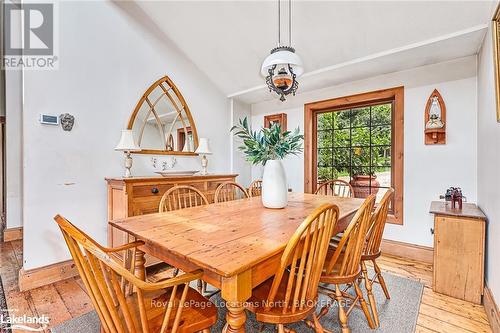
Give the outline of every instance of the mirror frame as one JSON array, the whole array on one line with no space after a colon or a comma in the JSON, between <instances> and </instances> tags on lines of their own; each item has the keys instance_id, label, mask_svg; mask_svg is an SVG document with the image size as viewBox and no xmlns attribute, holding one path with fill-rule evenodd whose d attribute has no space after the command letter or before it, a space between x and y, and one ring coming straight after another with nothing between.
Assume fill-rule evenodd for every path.
<instances>
[{"instance_id":1,"label":"mirror frame","mask_svg":"<svg viewBox=\"0 0 500 333\"><path fill-rule=\"evenodd\" d=\"M169 93L161 83L165 83L170 86L180 102L189 121L193 138L193 147L195 151L198 146L198 137L195 123L189 108L185 100L179 90L173 82L168 76L164 76L152 84L144 93L137 103L135 108L130 117L128 122L127 129L132 130L135 121L138 113L142 105L146 102L150 105L148 97L156 87L160 87L172 104L178 113L182 112ZM199 155L194 152L172 151L168 151L165 146L165 150L145 149L132 153L137 154L173 155L196 156Z\"/></svg>"}]
</instances>

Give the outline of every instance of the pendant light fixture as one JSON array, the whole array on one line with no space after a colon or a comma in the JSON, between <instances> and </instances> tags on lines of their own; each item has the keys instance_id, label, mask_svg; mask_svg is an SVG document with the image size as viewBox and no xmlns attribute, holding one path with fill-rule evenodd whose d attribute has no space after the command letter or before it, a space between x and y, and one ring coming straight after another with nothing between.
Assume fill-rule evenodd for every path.
<instances>
[{"instance_id":1,"label":"pendant light fixture","mask_svg":"<svg viewBox=\"0 0 500 333\"><path fill-rule=\"evenodd\" d=\"M277 47L272 49L269 56L264 61L261 68L261 73L265 78L270 92L273 91L279 95L281 101L285 101L285 96L292 93L294 96L298 88L297 78L303 74L303 66L302 61L299 56L295 53L295 49L291 45L291 0L289 0L288 12L289 16L288 41L288 46L281 46L281 0L278 0L278 42Z\"/></svg>"}]
</instances>

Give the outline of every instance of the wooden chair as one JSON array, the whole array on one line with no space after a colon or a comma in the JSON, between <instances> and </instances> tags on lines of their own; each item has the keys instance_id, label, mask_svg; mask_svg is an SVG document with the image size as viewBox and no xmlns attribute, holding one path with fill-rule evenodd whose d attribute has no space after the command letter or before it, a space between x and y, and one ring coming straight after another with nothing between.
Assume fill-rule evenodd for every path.
<instances>
[{"instance_id":1,"label":"wooden chair","mask_svg":"<svg viewBox=\"0 0 500 333\"><path fill-rule=\"evenodd\" d=\"M247 191L251 198L252 197L261 196L262 192L262 180L258 179L260 180L256 180L251 183Z\"/></svg>"},{"instance_id":2,"label":"wooden chair","mask_svg":"<svg viewBox=\"0 0 500 333\"><path fill-rule=\"evenodd\" d=\"M335 180L330 180L323 183L318 187L315 193L316 194L336 196L343 197L354 197L354 192L352 186L346 181L339 179L333 179Z\"/></svg>"},{"instance_id":3,"label":"wooden chair","mask_svg":"<svg viewBox=\"0 0 500 333\"><path fill-rule=\"evenodd\" d=\"M353 218L351 222L340 240L337 247L330 247L328 253L326 263L320 279L321 283L335 286L335 290L325 286L320 286L320 292L324 293L335 301L328 305L322 308L318 317L320 318L326 314L331 306L337 307L339 314L339 319L343 333L350 333L347 323L347 318L356 305L360 305L368 321L370 328L375 328L369 310L358 283L361 275L361 258L370 221L371 214L375 201L375 195L370 195L364 202ZM352 302L347 311L344 308L345 303L345 298L349 298ZM347 292L350 287L354 287L356 296L353 296ZM347 285L345 289L341 289L341 285Z\"/></svg>"},{"instance_id":4,"label":"wooden chair","mask_svg":"<svg viewBox=\"0 0 500 333\"><path fill-rule=\"evenodd\" d=\"M372 292L372 287L375 282L379 283L387 299L390 299L390 297L386 284L379 267L376 262L376 259L381 255L381 251L380 247L390 205L394 190L389 188L372 215L366 242L361 259L362 274L364 279L370 305L375 324L378 327L380 325L375 299ZM368 274L366 265L366 261L372 261L376 275L371 280Z\"/></svg>"},{"instance_id":5,"label":"wooden chair","mask_svg":"<svg viewBox=\"0 0 500 333\"><path fill-rule=\"evenodd\" d=\"M199 190L191 186L185 185L181 185L179 186L175 186L166 191L162 197L159 207L159 212L173 211L180 209L194 207L204 205L209 205L208 201L204 194Z\"/></svg>"},{"instance_id":6,"label":"wooden chair","mask_svg":"<svg viewBox=\"0 0 500 333\"><path fill-rule=\"evenodd\" d=\"M310 316L313 321L307 320L306 324L317 332L324 332L314 312L316 308L318 285L328 248L329 241L338 219L339 211L337 206L330 204L325 204L315 210L303 221L289 241L280 260L280 265L274 277L269 279L254 289L251 297L248 301L250 311L254 312L258 321L277 325L279 333L289 331L283 325L304 320Z\"/></svg>"},{"instance_id":7,"label":"wooden chair","mask_svg":"<svg viewBox=\"0 0 500 333\"><path fill-rule=\"evenodd\" d=\"M191 186L185 185L178 185L180 186L175 186L166 191L163 195L159 205L159 213L164 212L173 211L181 209L200 206L209 204L208 200L203 193L199 190ZM198 283L198 291L203 294L206 290L207 285L205 281L199 280ZM174 277L178 275L179 269L175 267L173 274Z\"/></svg>"},{"instance_id":8,"label":"wooden chair","mask_svg":"<svg viewBox=\"0 0 500 333\"><path fill-rule=\"evenodd\" d=\"M149 333L158 332L165 333L210 332L209 328L216 322L217 317L216 306L197 292L189 287L189 282L200 278L204 273L200 270L196 271L174 278L155 283L148 283L135 276L132 272L134 265L127 268L119 264L110 254L119 251L134 249L145 243L141 242L129 243L118 248L110 249L101 246L92 239L61 216L57 215L54 219L58 224L92 302L101 322L101 332L112 333ZM196 301L204 307L196 308L191 306Z\"/></svg>"},{"instance_id":9,"label":"wooden chair","mask_svg":"<svg viewBox=\"0 0 500 333\"><path fill-rule=\"evenodd\" d=\"M217 188L215 192L214 199L215 203L224 202L241 199L245 198L249 198L249 194L248 194L246 189L237 183L233 182L227 182L220 184Z\"/></svg>"}]
</instances>

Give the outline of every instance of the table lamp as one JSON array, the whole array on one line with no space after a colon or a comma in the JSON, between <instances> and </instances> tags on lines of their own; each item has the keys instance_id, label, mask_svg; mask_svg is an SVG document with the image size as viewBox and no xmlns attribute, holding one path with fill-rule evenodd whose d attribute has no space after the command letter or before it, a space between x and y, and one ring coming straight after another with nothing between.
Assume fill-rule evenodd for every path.
<instances>
[{"instance_id":1,"label":"table lamp","mask_svg":"<svg viewBox=\"0 0 500 333\"><path fill-rule=\"evenodd\" d=\"M206 175L208 174L207 170L208 162L206 155L212 154L212 153L209 147L209 140L206 138L201 138L200 137L198 146L195 152L196 153L202 155L201 163L202 167L202 171L199 173L202 175Z\"/></svg>"},{"instance_id":2,"label":"table lamp","mask_svg":"<svg viewBox=\"0 0 500 333\"><path fill-rule=\"evenodd\" d=\"M135 143L132 130L124 129L126 130L122 130L121 136L120 140L118 144L115 148L116 151L123 151L125 154L125 173L124 177L127 178L131 177L131 171L132 163L131 152L136 152L142 149Z\"/></svg>"}]
</instances>

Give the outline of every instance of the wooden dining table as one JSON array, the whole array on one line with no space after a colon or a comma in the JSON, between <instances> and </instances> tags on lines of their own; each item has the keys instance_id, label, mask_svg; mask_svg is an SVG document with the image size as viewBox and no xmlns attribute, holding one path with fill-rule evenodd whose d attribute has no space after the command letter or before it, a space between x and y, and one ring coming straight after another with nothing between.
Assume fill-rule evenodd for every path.
<instances>
[{"instance_id":1,"label":"wooden dining table","mask_svg":"<svg viewBox=\"0 0 500 333\"><path fill-rule=\"evenodd\" d=\"M202 279L220 290L227 308L225 332L245 332L246 315L244 309L244 302L249 299L254 288L274 275L279 265L280 258L288 241L297 228L314 209L326 203L336 204L339 208L339 218L334 234L344 231L351 219L362 203L363 199L347 198L299 193L289 193L288 205L282 209L272 209L264 208L260 197L256 197L155 214L151 214L110 221L111 225L144 242L143 246L139 247L135 256L135 273L140 279L145 279L144 253L149 254L175 267L187 272L199 269L205 271Z\"/></svg>"}]
</instances>

